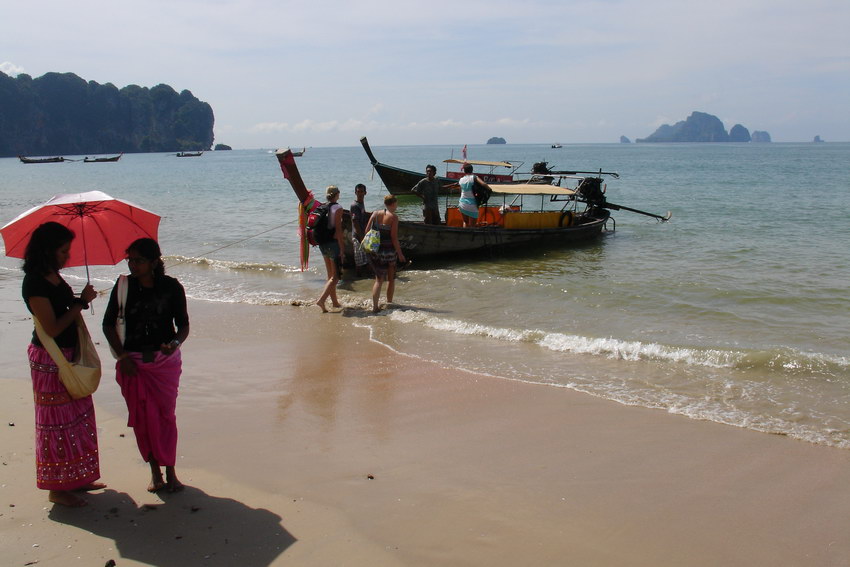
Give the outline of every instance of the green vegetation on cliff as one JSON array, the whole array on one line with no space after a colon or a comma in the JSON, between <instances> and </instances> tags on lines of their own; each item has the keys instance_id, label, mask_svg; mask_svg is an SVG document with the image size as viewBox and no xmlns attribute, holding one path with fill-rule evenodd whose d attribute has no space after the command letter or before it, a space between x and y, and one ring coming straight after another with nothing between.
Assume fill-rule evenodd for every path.
<instances>
[{"instance_id":1,"label":"green vegetation on cliff","mask_svg":"<svg viewBox=\"0 0 850 567\"><path fill-rule=\"evenodd\" d=\"M119 89L110 83L87 82L73 73L48 73L35 79L24 73L13 78L0 72L0 156L117 153L195 150L208 150L212 147L214 116L210 104L198 100L188 89L179 93L164 83L151 88L132 85Z\"/></svg>"}]
</instances>

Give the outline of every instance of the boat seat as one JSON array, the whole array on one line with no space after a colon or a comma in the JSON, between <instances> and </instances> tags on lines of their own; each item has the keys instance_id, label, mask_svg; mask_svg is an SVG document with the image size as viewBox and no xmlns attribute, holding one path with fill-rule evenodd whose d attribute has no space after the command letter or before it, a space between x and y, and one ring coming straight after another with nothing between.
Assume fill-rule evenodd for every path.
<instances>
[{"instance_id":1,"label":"boat seat","mask_svg":"<svg viewBox=\"0 0 850 567\"><path fill-rule=\"evenodd\" d=\"M541 212L525 212L509 214L505 216L504 224L505 228L512 229L530 229L557 228L560 226L562 213L559 211L545 211Z\"/></svg>"},{"instance_id":2,"label":"boat seat","mask_svg":"<svg viewBox=\"0 0 850 567\"><path fill-rule=\"evenodd\" d=\"M504 226L504 216L498 206L483 206L479 208L479 216L476 223L477 226ZM449 207L446 211L446 225L454 227L463 227L463 222L462 215L460 211L457 207Z\"/></svg>"},{"instance_id":3,"label":"boat seat","mask_svg":"<svg viewBox=\"0 0 850 567\"><path fill-rule=\"evenodd\" d=\"M481 206L479 209L479 216L476 224L479 226L490 226L494 225L499 226L504 226L504 222L503 215L498 206Z\"/></svg>"}]
</instances>

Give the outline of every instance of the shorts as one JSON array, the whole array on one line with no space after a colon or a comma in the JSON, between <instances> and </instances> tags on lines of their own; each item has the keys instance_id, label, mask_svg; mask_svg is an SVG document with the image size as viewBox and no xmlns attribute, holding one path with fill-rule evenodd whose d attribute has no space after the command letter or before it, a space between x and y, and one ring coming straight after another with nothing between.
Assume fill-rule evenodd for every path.
<instances>
[{"instance_id":1,"label":"shorts","mask_svg":"<svg viewBox=\"0 0 850 567\"><path fill-rule=\"evenodd\" d=\"M318 245L323 256L333 259L338 259L340 256L340 251L338 242L336 240L332 240L332 241Z\"/></svg>"}]
</instances>

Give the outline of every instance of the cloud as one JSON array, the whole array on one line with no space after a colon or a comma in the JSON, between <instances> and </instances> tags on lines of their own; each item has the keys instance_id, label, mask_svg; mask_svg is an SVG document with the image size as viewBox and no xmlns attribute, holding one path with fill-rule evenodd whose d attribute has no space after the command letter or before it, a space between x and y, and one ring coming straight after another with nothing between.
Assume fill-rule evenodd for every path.
<instances>
[{"instance_id":1,"label":"cloud","mask_svg":"<svg viewBox=\"0 0 850 567\"><path fill-rule=\"evenodd\" d=\"M332 132L392 131L403 132L423 132L448 131L462 129L478 129L494 127L505 128L523 128L543 125L528 119L518 119L507 117L503 117L493 120L461 121L449 118L427 121L395 122L382 122L374 119L366 120L351 118L343 120L329 120L321 121L306 119L296 123L282 122L265 122L256 124L250 128L250 132L261 133L272 133L281 132L322 134Z\"/></svg>"},{"instance_id":2,"label":"cloud","mask_svg":"<svg viewBox=\"0 0 850 567\"><path fill-rule=\"evenodd\" d=\"M17 65L11 62L5 61L0 64L0 70L7 75L12 76L16 76L25 72L24 68Z\"/></svg>"}]
</instances>

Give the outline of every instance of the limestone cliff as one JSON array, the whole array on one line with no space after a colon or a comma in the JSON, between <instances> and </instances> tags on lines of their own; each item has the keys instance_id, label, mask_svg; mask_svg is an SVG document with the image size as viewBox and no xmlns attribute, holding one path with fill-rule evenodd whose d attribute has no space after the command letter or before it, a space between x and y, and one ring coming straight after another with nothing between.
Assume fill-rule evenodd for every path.
<instances>
[{"instance_id":1,"label":"limestone cliff","mask_svg":"<svg viewBox=\"0 0 850 567\"><path fill-rule=\"evenodd\" d=\"M214 116L209 104L198 99L187 89L179 93L168 85L162 84L150 88L131 85L119 89L110 83L87 82L73 73L49 73L34 79L25 73L13 78L0 71L0 156L119 153L194 150L208 150L212 147Z\"/></svg>"}]
</instances>

